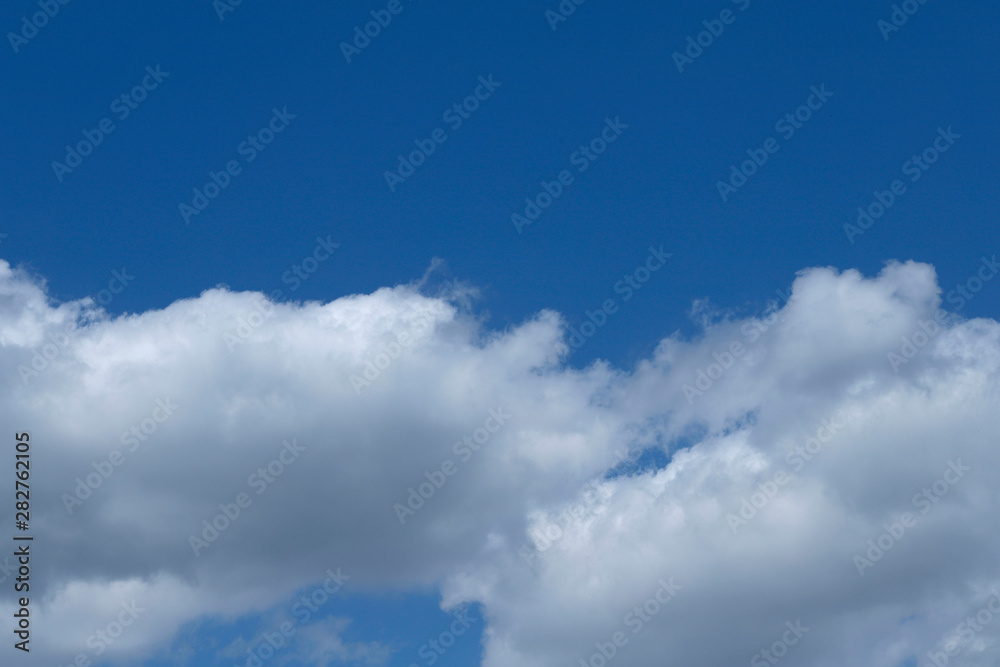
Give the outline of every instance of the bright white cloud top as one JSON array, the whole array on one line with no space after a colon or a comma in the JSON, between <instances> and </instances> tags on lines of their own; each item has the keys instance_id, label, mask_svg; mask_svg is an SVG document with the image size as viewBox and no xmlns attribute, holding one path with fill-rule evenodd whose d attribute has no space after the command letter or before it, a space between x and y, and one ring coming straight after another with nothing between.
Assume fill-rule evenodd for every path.
<instances>
[{"instance_id":1,"label":"bright white cloud top","mask_svg":"<svg viewBox=\"0 0 1000 667\"><path fill-rule=\"evenodd\" d=\"M0 414L8 429L32 431L34 528L39 535L34 620L38 645L32 665L69 664L98 626L112 623L133 599L144 611L106 654L132 661L151 654L202 613L231 617L272 608L341 567L355 593L440 585L444 605L483 604L485 667L544 667L559 665L765 664L787 655L788 664L818 666L852 664L895 667L909 656L947 658L949 664L986 665L1000 659L998 548L1000 326L994 321L937 317L942 296L932 266L892 262L874 279L821 267L800 272L787 303L757 318L722 317L693 342L670 337L633 369L570 367L563 319L548 311L506 331L493 331L457 298L431 297L408 285L321 303L267 303L260 294L213 289L160 310L111 318L90 302L52 303L42 283L0 262ZM386 659L386 647L338 641L343 622L330 621L305 642L374 665ZM657 446L674 455L666 467L608 476L624 450L632 457ZM0 610L9 619L15 603L5 585Z\"/></svg>"}]
</instances>

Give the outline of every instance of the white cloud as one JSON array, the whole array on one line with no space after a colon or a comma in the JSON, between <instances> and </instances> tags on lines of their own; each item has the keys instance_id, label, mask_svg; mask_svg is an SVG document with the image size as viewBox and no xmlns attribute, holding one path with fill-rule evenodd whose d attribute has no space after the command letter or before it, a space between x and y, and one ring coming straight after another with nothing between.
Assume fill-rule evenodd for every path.
<instances>
[{"instance_id":1,"label":"white cloud","mask_svg":"<svg viewBox=\"0 0 1000 667\"><path fill-rule=\"evenodd\" d=\"M810 630L788 652L790 665L896 665L913 652L922 655L984 601L997 581L996 373L1000 360L1000 327L990 319L952 323L896 373L886 357L940 305L934 270L920 263L890 264L876 279L825 268L802 271L775 318L721 320L695 342L666 338L651 358L626 371L598 363L580 371L568 368L561 317L549 311L505 332L488 331L459 299L430 298L407 286L322 303L274 304L259 318L261 295L214 289L156 311L112 319L88 303L50 304L42 286L0 263L0 372L6 373L0 409L5 424L33 433L33 528L46 539L36 547L38 627L60 627L67 640L39 648L38 660L70 661L84 640L130 595L146 610L116 646L131 660L159 649L184 622L208 613L229 617L270 607L340 565L355 593L442 584L445 605L481 601L488 623L484 661L486 666L579 664L621 630L629 638L613 659L628 665L746 663L799 619ZM620 449L684 445L666 468L598 481ZM918 520L861 578L852 559L905 511ZM401 527L393 508L450 458L456 473ZM61 500L117 448L124 460L70 516ZM512 417L475 455L464 462L452 448L501 406ZM957 458L972 469L924 514L911 501ZM671 577L684 587L634 635L626 615ZM252 501L196 558L188 540L243 493ZM727 519L781 470L792 474L735 534ZM995 660L997 623L986 627L962 654L968 665ZM560 537L528 563L518 555L534 530L556 525ZM788 455L832 419L843 425L808 459ZM376 379L357 392L350 378L392 348ZM276 476L266 468L293 439L305 449ZM59 348L37 375L18 373L47 342ZM691 402L684 389L715 362L721 373ZM147 437L132 451L122 443L122 434L136 427ZM175 414L155 420L158 399L177 403ZM744 349L722 368L734 341Z\"/></svg>"}]
</instances>

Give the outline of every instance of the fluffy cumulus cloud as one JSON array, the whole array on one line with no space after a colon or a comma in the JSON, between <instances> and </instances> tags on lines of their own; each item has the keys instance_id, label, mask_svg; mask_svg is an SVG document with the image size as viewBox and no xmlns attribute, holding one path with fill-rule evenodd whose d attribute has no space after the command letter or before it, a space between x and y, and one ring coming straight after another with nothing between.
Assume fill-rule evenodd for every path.
<instances>
[{"instance_id":1,"label":"fluffy cumulus cloud","mask_svg":"<svg viewBox=\"0 0 1000 667\"><path fill-rule=\"evenodd\" d=\"M32 592L36 627L59 629L31 654L38 664L68 664L79 651L93 656L92 633L120 619L132 621L106 654L132 662L160 652L184 625L207 614L225 619L272 608L341 569L356 594L439 586L446 609L479 602L486 620L483 663L487 667L566 665L765 664L835 665L993 664L1000 658L999 576L997 397L1000 328L995 321L940 317L940 290L931 266L892 262L876 278L821 267L800 272L786 301L753 318L718 317L695 341L667 338L634 369L616 369L603 362L573 368L560 315L545 311L506 331L491 330L457 292L432 297L407 285L323 303L270 303L261 294L214 289L156 311L111 318L90 301L54 304L41 281L0 264L0 417L10 430L30 430L33 444L33 528L39 535ZM300 651L317 664L343 659L384 664L388 648L342 640L349 619L328 619L302 633ZM657 449L668 455L663 466L633 465L640 454ZM0 612L9 619L15 602L3 587Z\"/></svg>"}]
</instances>

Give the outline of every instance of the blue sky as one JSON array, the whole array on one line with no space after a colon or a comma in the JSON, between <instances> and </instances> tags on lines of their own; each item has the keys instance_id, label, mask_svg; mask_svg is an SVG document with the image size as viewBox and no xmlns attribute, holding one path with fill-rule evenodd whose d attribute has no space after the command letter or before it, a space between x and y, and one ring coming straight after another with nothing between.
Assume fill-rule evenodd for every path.
<instances>
[{"instance_id":1,"label":"blue sky","mask_svg":"<svg viewBox=\"0 0 1000 667\"><path fill-rule=\"evenodd\" d=\"M359 3L324 9L244 2L220 21L209 1L152 8L67 6L8 62L8 156L5 257L34 266L61 298L81 297L105 287L111 268L133 267L139 289L130 290L111 309L121 311L161 306L222 282L238 289L280 289L282 273L312 250L317 234L342 243L341 255L295 294L302 299L326 299L410 280L422 274L433 256L446 260L452 275L484 287L494 326L503 327L547 306L576 317L643 258L647 246L665 244L675 262L588 352L626 363L664 332L689 326L685 314L695 297L737 308L786 287L803 266L826 265L876 272L887 258L933 262L946 285L962 278L977 260L995 218L996 88L992 7L982 3L927 4L886 43L876 24L893 10L877 3L743 4L645 3L622 7L588 1L553 31L540 3L513 2L483 8L411 2L349 65L338 47L378 6ZM902 163L931 144L939 126L951 126L963 139L870 231L850 245L841 226L899 175ZM607 116L620 116L629 130L531 226L518 235L509 217L569 164L569 154L598 135ZM237 145L270 121L272 107L286 107L298 117L206 210L185 226L177 207L237 154ZM714 184L772 135L776 121L805 102L811 86L823 84L835 95L737 194L723 204ZM110 102L138 84L150 64L171 74L81 166L59 184L50 165L110 111ZM479 76L492 74L503 85L393 194L382 173L442 123L443 111L473 93ZM682 75L670 56L727 7L738 17ZM15 26L33 4L7 8L6 23ZM989 294L970 307L984 313L997 304Z\"/></svg>"},{"instance_id":2,"label":"blue sky","mask_svg":"<svg viewBox=\"0 0 1000 667\"><path fill-rule=\"evenodd\" d=\"M943 299L998 250L997 22L1000 9L987 2L924 2L895 30L885 29L895 10L891 2L606 2L435 3L422 0L320 4L244 1L226 11L209 1L117 6L50 0L59 11L24 40L8 35L5 59L4 150L0 257L46 284L51 304L95 297L123 270L130 284L104 305L109 317L156 311L215 287L272 294L276 301L330 301L418 281L424 295L458 281L479 290L469 310L490 336L510 333L548 309L576 329L611 298L614 302L591 339L562 359L563 369L587 369L598 359L627 374L653 356L663 338L701 340L707 323L757 316L807 268L823 266L875 277L891 259L933 265ZM440 605L445 571L432 567L418 576L375 577L330 603L321 615L353 619L343 641L389 647L388 665L430 664L416 651L452 621ZM260 631L293 602L284 590L245 615L193 618L148 644L141 665L230 665L216 650ZM472 603L473 628L436 665L478 665L485 617ZM989 284L973 297L942 304L966 318L996 317L1000 289ZM5 33L20 33L39 3L16 0L0 16ZM885 213L860 235L844 228L881 198L900 180ZM373 15L392 18L366 45L345 57L344 46ZM390 188L385 174L423 144L435 150ZM558 196L527 226L511 220L547 187ZM70 170L62 169L68 148L99 134L100 142ZM213 174L224 186L202 211L187 215ZM318 258L306 280L294 276L308 257ZM622 280L649 275L640 288L625 289ZM929 150L935 161L922 167L910 161ZM730 174L756 155L745 179ZM587 159L580 150L595 141L602 152ZM560 6L576 8L563 21L551 18ZM471 98L464 118L447 111ZM115 101L139 87L140 102ZM738 185L723 197L719 181ZM268 143L250 149L252 135Z\"/></svg>"}]
</instances>

